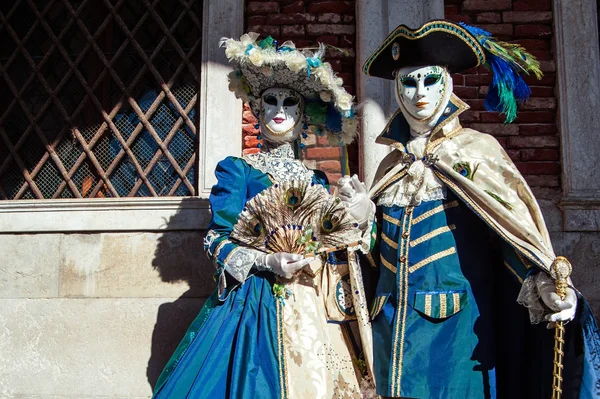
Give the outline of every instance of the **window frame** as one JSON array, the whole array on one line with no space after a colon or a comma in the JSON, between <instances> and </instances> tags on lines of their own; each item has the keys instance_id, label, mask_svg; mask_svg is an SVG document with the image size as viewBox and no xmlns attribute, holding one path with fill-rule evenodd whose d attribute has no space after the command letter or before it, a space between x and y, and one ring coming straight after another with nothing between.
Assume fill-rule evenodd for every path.
<instances>
[{"instance_id":1,"label":"window frame","mask_svg":"<svg viewBox=\"0 0 600 399\"><path fill-rule=\"evenodd\" d=\"M196 196L182 197L150 197L118 198L7 200L0 201L0 234L29 233L90 232L192 230L205 229L210 219L210 210L207 200L212 186L215 182L214 169L219 161L229 155L241 155L242 104L228 89L228 73L232 69L218 43L222 37L240 37L243 32L244 20L244 0L227 0L216 2L205 0L203 4L202 48L200 96L198 107L199 123L199 136L197 152L198 191ZM228 110L231 116L223 117L223 110Z\"/></svg>"}]
</instances>

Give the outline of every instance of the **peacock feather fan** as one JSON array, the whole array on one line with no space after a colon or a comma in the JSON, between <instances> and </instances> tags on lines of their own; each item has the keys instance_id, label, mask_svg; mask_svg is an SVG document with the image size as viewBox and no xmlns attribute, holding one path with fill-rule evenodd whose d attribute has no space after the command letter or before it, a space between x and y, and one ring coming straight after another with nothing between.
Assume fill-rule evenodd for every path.
<instances>
[{"instance_id":1,"label":"peacock feather fan","mask_svg":"<svg viewBox=\"0 0 600 399\"><path fill-rule=\"evenodd\" d=\"M304 254L346 245L360 240L361 233L356 222L350 215L347 207L337 198L329 194L325 188L319 185L293 181L271 186L247 202L234 227L230 237L241 243L269 253L284 252Z\"/></svg>"},{"instance_id":2,"label":"peacock feather fan","mask_svg":"<svg viewBox=\"0 0 600 399\"><path fill-rule=\"evenodd\" d=\"M520 45L497 40L488 32L480 28L463 23L459 24L466 29L480 42L486 53L486 67L492 71L493 77L486 96L484 104L487 110L501 112L506 116L505 123L511 123L516 117L518 104L528 99L531 94L531 90L520 74L535 75L539 80L543 75L538 61Z\"/></svg>"}]
</instances>

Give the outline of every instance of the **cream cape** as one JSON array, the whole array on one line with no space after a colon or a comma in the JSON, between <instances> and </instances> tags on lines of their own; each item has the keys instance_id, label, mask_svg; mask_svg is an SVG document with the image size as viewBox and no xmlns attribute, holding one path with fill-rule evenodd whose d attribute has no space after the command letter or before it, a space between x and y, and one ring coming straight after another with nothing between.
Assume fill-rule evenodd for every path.
<instances>
[{"instance_id":1,"label":"cream cape","mask_svg":"<svg viewBox=\"0 0 600 399\"><path fill-rule=\"evenodd\" d=\"M457 116L469 107L453 94L442 117L433 131L425 152L436 175L480 217L506 241L515 249L525 263L534 265L549 272L552 262L556 259L545 223L538 204L530 188L497 140L491 136L461 126ZM407 122L398 110L376 142L389 145L395 149L380 164L369 194L373 200L388 187L405 175L411 158L405 153L405 146L408 139Z\"/></svg>"}]
</instances>

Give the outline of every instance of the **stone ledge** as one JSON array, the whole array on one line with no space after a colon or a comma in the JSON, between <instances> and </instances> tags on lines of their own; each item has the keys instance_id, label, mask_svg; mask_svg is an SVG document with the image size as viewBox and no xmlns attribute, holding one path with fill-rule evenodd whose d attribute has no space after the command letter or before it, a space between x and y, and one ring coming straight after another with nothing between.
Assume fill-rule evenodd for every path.
<instances>
[{"instance_id":1,"label":"stone ledge","mask_svg":"<svg viewBox=\"0 0 600 399\"><path fill-rule=\"evenodd\" d=\"M595 198L580 198L566 197L561 200L558 205L563 212L564 216L564 231L569 232L596 232L600 231L600 200L596 199L599 196L595 196Z\"/></svg>"}]
</instances>

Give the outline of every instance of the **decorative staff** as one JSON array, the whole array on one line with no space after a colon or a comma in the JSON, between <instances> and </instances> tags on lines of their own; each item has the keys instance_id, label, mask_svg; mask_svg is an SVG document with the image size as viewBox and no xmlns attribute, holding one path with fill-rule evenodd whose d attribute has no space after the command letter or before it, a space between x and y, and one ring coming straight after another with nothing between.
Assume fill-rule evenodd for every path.
<instances>
[{"instance_id":1,"label":"decorative staff","mask_svg":"<svg viewBox=\"0 0 600 399\"><path fill-rule=\"evenodd\" d=\"M565 329L563 321L556 321L555 326L554 346L553 389L552 399L560 399L562 394L562 382L563 358L564 354L563 347L565 342L564 337ZM560 297L562 301L567 297L568 279L572 271L572 267L569 261L564 257L558 256L551 265L551 272L552 276L555 280L556 292Z\"/></svg>"}]
</instances>

